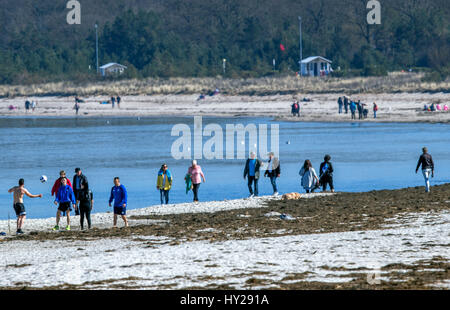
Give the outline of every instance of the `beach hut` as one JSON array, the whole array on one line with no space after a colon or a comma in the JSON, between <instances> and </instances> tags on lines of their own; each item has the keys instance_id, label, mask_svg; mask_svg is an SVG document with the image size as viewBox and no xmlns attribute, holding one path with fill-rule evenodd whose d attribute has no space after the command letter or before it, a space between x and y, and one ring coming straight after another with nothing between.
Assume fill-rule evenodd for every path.
<instances>
[{"instance_id":1,"label":"beach hut","mask_svg":"<svg viewBox=\"0 0 450 310\"><path fill-rule=\"evenodd\" d=\"M123 65L116 63L109 63L100 67L100 72L102 76L105 76L113 74L122 74L127 67Z\"/></svg>"},{"instance_id":2,"label":"beach hut","mask_svg":"<svg viewBox=\"0 0 450 310\"><path fill-rule=\"evenodd\" d=\"M332 61L321 56L313 56L306 58L301 61L301 75L304 76L326 76L330 74L333 70L332 71L331 65Z\"/></svg>"}]
</instances>

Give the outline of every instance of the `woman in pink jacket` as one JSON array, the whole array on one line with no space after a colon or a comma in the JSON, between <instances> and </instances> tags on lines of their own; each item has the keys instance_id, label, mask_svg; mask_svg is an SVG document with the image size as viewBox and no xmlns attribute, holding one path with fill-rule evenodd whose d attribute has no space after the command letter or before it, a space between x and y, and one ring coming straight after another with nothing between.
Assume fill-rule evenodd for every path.
<instances>
[{"instance_id":1,"label":"woman in pink jacket","mask_svg":"<svg viewBox=\"0 0 450 310\"><path fill-rule=\"evenodd\" d=\"M188 170L188 174L190 175L192 183L192 187L194 195L194 202L198 202L198 190L201 183L201 179L203 179L203 182L206 182L205 178L200 166L198 165L196 160L192 160L192 165Z\"/></svg>"}]
</instances>

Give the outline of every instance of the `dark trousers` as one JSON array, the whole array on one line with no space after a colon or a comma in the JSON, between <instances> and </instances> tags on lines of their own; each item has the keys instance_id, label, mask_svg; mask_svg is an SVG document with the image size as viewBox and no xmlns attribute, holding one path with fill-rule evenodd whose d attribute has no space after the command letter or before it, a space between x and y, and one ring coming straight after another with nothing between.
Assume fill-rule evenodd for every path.
<instances>
[{"instance_id":1,"label":"dark trousers","mask_svg":"<svg viewBox=\"0 0 450 310\"><path fill-rule=\"evenodd\" d=\"M88 224L88 228L91 228L91 208L89 207L80 206L79 208L80 212L80 225L83 230L84 224L84 218L86 217L87 222Z\"/></svg>"},{"instance_id":2,"label":"dark trousers","mask_svg":"<svg viewBox=\"0 0 450 310\"><path fill-rule=\"evenodd\" d=\"M199 184L193 184L193 188L192 191L193 189L194 199L192 200L197 201L198 201L198 190L199 188L201 183L197 183Z\"/></svg>"},{"instance_id":3,"label":"dark trousers","mask_svg":"<svg viewBox=\"0 0 450 310\"><path fill-rule=\"evenodd\" d=\"M165 204L168 204L169 200L169 190L166 190L160 189L160 196L161 204L163 204L165 199Z\"/></svg>"},{"instance_id":4,"label":"dark trousers","mask_svg":"<svg viewBox=\"0 0 450 310\"><path fill-rule=\"evenodd\" d=\"M332 190L334 189L333 181L333 177L331 176L322 176L320 180L320 182L322 186L323 191L325 191L327 187L327 183L329 186L331 191Z\"/></svg>"},{"instance_id":5,"label":"dark trousers","mask_svg":"<svg viewBox=\"0 0 450 310\"><path fill-rule=\"evenodd\" d=\"M253 195L258 196L258 179L255 178L255 176L248 176L248 186L250 194ZM254 190L253 192L252 186L252 182L254 185Z\"/></svg>"}]
</instances>

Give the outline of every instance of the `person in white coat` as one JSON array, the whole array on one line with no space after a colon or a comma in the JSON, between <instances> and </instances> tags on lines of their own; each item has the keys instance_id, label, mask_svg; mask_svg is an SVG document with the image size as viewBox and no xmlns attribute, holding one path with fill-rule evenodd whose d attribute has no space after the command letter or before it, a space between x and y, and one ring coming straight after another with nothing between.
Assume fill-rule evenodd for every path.
<instances>
[{"instance_id":1,"label":"person in white coat","mask_svg":"<svg viewBox=\"0 0 450 310\"><path fill-rule=\"evenodd\" d=\"M299 174L302 178L301 181L301 185L305 190L307 193L312 192L317 188L318 188L319 183L319 179L310 161L311 160L305 160L303 167L300 169Z\"/></svg>"}]
</instances>

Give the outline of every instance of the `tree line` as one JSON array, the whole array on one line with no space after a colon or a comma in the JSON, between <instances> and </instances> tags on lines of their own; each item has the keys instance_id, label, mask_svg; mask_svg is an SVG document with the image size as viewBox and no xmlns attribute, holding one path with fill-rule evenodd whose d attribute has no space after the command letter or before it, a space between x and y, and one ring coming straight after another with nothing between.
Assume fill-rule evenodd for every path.
<instances>
[{"instance_id":1,"label":"tree line","mask_svg":"<svg viewBox=\"0 0 450 310\"><path fill-rule=\"evenodd\" d=\"M233 78L255 77L278 74L294 74L298 71L299 49L299 29L298 16L302 16L303 44L303 56L320 55L333 60L334 76L360 76L383 75L392 70L423 70L429 72L428 78L436 80L446 79L450 70L450 15L446 0L408 0L382 1L381 25L367 24L367 0L165 0L122 1L116 0L80 1L82 5L82 26L64 25L64 18L60 18L60 12L64 13L64 2L54 9L53 0L32 1L28 0L3 0L7 2L0 13L0 29L4 29L0 41L0 84L22 84L69 80L81 81L98 79L96 71L94 22L99 24L99 53L100 65L110 62L118 62L129 67L121 78L170 77L200 77L224 75ZM21 3L20 22L14 18ZM223 59L227 60L224 74Z\"/></svg>"}]
</instances>

